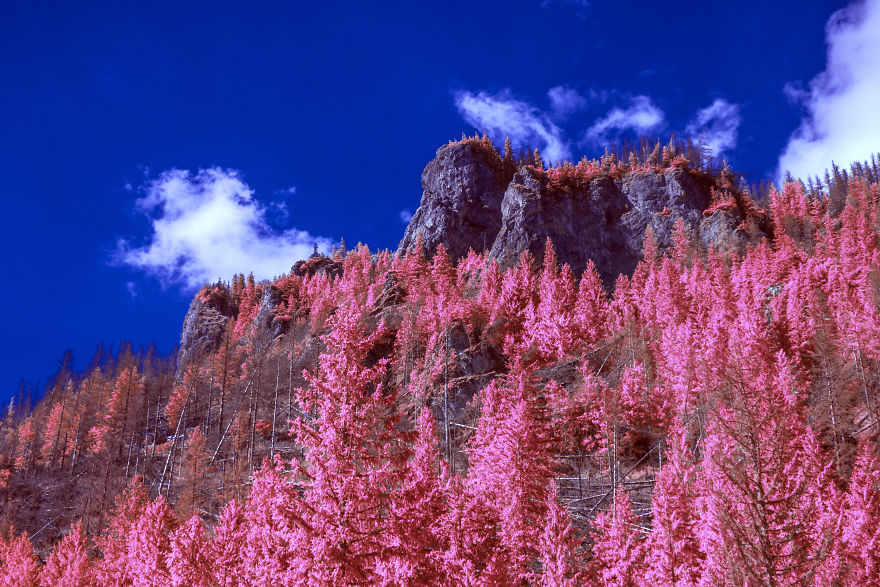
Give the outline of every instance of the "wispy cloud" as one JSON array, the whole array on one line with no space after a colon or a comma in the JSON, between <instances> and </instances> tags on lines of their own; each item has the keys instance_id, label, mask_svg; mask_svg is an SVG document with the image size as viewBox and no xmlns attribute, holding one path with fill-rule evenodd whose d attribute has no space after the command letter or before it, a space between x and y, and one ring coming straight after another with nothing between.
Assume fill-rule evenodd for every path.
<instances>
[{"instance_id":1,"label":"wispy cloud","mask_svg":"<svg viewBox=\"0 0 880 587\"><path fill-rule=\"evenodd\" d=\"M807 112L800 125L791 136L779 158L778 167L779 178L788 170L797 178L821 174L834 161L844 164L868 158L880 148L880 75L877 68L880 63L880 0L867 0L863 2L854 2L847 7L834 13L826 24L826 39L828 48L826 69L811 81L808 90L798 91L797 86L787 85L786 94L790 99L799 100Z\"/></svg>"},{"instance_id":2,"label":"wispy cloud","mask_svg":"<svg viewBox=\"0 0 880 587\"><path fill-rule=\"evenodd\" d=\"M642 95L630 98L630 105L626 108L614 107L606 115L595 122L587 131L585 137L585 142L596 144L606 143L623 132L630 130L639 133L645 133L660 129L665 124L665 113L651 101L649 97Z\"/></svg>"},{"instance_id":3,"label":"wispy cloud","mask_svg":"<svg viewBox=\"0 0 880 587\"><path fill-rule=\"evenodd\" d=\"M152 229L148 244L137 248L124 239L119 241L115 261L155 275L165 285L178 285L191 289L219 278L230 279L233 274L252 272L257 279L269 278L289 271L293 262L311 255L313 243L326 250L330 248L331 240L293 229L282 231L273 230L266 220L266 210L254 197L254 193L236 171L213 168L193 173L176 169L165 172L146 186L145 195L137 201L137 207L151 217Z\"/></svg>"},{"instance_id":4,"label":"wispy cloud","mask_svg":"<svg viewBox=\"0 0 880 587\"><path fill-rule=\"evenodd\" d=\"M546 160L553 161L572 158L569 146L564 140L562 130L551 121L549 117L527 102L515 99L508 89L498 94L492 95L485 92L474 93L461 91L455 93L455 103L460 113L467 122L479 130L487 133L496 141L500 141L509 136L512 142L519 146L538 146Z\"/></svg>"},{"instance_id":5,"label":"wispy cloud","mask_svg":"<svg viewBox=\"0 0 880 587\"><path fill-rule=\"evenodd\" d=\"M399 217L402 223L408 224L411 220L413 216L412 212L408 209L400 210Z\"/></svg>"},{"instance_id":6,"label":"wispy cloud","mask_svg":"<svg viewBox=\"0 0 880 587\"><path fill-rule=\"evenodd\" d=\"M711 156L718 156L736 147L739 126L741 122L740 109L739 105L730 102L722 98L717 98L709 106L698 111L695 116L687 125L686 132L694 141L700 140Z\"/></svg>"},{"instance_id":7,"label":"wispy cloud","mask_svg":"<svg viewBox=\"0 0 880 587\"><path fill-rule=\"evenodd\" d=\"M562 86L556 86L548 90L548 97L550 101L553 116L558 119L563 119L586 106L587 100L576 91L576 90Z\"/></svg>"}]
</instances>

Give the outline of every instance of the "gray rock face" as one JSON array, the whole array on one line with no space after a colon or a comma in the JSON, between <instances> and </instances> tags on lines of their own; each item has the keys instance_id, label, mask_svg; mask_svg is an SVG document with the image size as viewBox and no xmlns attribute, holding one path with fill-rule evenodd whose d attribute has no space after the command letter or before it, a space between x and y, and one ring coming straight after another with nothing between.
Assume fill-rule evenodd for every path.
<instances>
[{"instance_id":1,"label":"gray rock face","mask_svg":"<svg viewBox=\"0 0 880 587\"><path fill-rule=\"evenodd\" d=\"M501 205L509 179L500 168L493 164L489 155L478 146L469 142L441 147L434 159L428 163L422 174L423 195L420 206L408 226L397 252L406 251L414 246L420 231L426 253L432 255L441 241L452 259L467 255L469 248L483 250L491 246L501 226Z\"/></svg>"},{"instance_id":2,"label":"gray rock face","mask_svg":"<svg viewBox=\"0 0 880 587\"><path fill-rule=\"evenodd\" d=\"M267 284L263 291L256 320L257 327L265 330L270 338L274 338L287 331L286 325L275 320L277 306L282 302L282 298L281 291L273 285Z\"/></svg>"},{"instance_id":3,"label":"gray rock face","mask_svg":"<svg viewBox=\"0 0 880 587\"><path fill-rule=\"evenodd\" d=\"M191 361L202 353L214 350L222 337L224 328L229 318L225 309L218 305L204 302L198 297L194 297L184 320L182 330L177 362L178 376Z\"/></svg>"},{"instance_id":4,"label":"gray rock face","mask_svg":"<svg viewBox=\"0 0 880 587\"><path fill-rule=\"evenodd\" d=\"M640 258L646 229L650 227L660 248L671 246L674 226L680 218L693 234L698 234L705 245L713 244L721 248L740 247L746 237L736 231L741 219L736 211L729 210L704 217L703 213L711 203L710 182L683 170L632 173L617 179L606 176L596 178L583 189L550 189L544 175L525 167L516 172L507 186L499 187L500 176L467 143L441 147L436 158L427 165L422 177L424 192L421 205L408 226L397 252L405 251L414 244L420 232L428 254L442 242L453 260L466 255L469 248L479 251L487 249L505 268L516 264L522 252L528 250L540 264L547 238L552 239L559 261L569 264L578 276L592 259L606 287L611 287L619 274L632 274Z\"/></svg>"}]
</instances>

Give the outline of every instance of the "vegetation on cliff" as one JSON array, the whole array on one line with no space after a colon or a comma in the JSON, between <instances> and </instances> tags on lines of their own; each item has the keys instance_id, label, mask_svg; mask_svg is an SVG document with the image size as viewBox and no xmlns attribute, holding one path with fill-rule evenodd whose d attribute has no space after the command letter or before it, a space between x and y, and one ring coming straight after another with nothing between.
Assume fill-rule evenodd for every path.
<instances>
[{"instance_id":1,"label":"vegetation on cliff","mask_svg":"<svg viewBox=\"0 0 880 587\"><path fill-rule=\"evenodd\" d=\"M880 180L876 164L821 189L795 182L769 194L766 211L749 200L730 200L746 215L765 218L767 238L726 253L707 247L678 222L672 246L663 248L648 230L641 262L608 293L592 264L575 276L547 240L540 265L527 251L506 271L483 250L452 261L441 245L430 258L419 244L397 255L361 247L299 265L297 270L264 284L242 277L202 288L193 310L210 309L214 326L180 365L126 350L78 375L62 369L41 402L29 412L10 407L0 428L0 574L14 584L130 584L134 585L439 584L870 584L879 582L876 544L880 537L877 425L880 379Z\"/></svg>"}]
</instances>

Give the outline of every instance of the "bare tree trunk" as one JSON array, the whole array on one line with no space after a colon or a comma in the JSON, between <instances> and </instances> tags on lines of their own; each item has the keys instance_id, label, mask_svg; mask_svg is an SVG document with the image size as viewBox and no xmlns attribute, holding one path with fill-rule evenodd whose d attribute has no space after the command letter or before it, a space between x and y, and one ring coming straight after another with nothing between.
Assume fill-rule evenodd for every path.
<instances>
[{"instance_id":1,"label":"bare tree trunk","mask_svg":"<svg viewBox=\"0 0 880 587\"><path fill-rule=\"evenodd\" d=\"M445 339L444 370L444 423L446 451L447 462L449 463L451 472L454 476L455 470L451 444L449 420L448 407L448 363L450 346L449 333L449 324L447 321Z\"/></svg>"},{"instance_id":2,"label":"bare tree trunk","mask_svg":"<svg viewBox=\"0 0 880 587\"><path fill-rule=\"evenodd\" d=\"M288 395L287 399L288 409L288 421L292 420L293 418L292 377L293 355L293 349L292 347L289 356L289 362L288 385Z\"/></svg>"},{"instance_id":3,"label":"bare tree trunk","mask_svg":"<svg viewBox=\"0 0 880 587\"><path fill-rule=\"evenodd\" d=\"M276 379L272 417L272 423L269 458L270 462L274 457L275 449L276 427L276 421L278 397L280 382L280 362L276 361Z\"/></svg>"},{"instance_id":4,"label":"bare tree trunk","mask_svg":"<svg viewBox=\"0 0 880 587\"><path fill-rule=\"evenodd\" d=\"M145 396L146 417L145 421L143 441L138 451L135 464L135 474L142 474L141 466L145 467L146 461L146 449L148 440L150 425L150 405L148 400Z\"/></svg>"},{"instance_id":5,"label":"bare tree trunk","mask_svg":"<svg viewBox=\"0 0 880 587\"><path fill-rule=\"evenodd\" d=\"M68 385L70 381L68 378L68 382L62 387L61 412L56 432L56 436L53 442L52 453L51 459L53 467L57 458L57 452L61 434L61 430L64 420L64 415L68 392ZM59 468L63 468L63 451L62 453L62 461Z\"/></svg>"},{"instance_id":6,"label":"bare tree trunk","mask_svg":"<svg viewBox=\"0 0 880 587\"><path fill-rule=\"evenodd\" d=\"M119 434L120 442L117 456L117 460L121 460L124 443L125 433L128 421L128 412L131 393L132 382L134 375L134 364L129 365L129 375L125 387L125 401L123 409L123 419Z\"/></svg>"},{"instance_id":7,"label":"bare tree trunk","mask_svg":"<svg viewBox=\"0 0 880 587\"><path fill-rule=\"evenodd\" d=\"M160 415L161 398L162 394L161 387L157 396L156 413L154 424L153 440L153 444L151 452L151 458L154 459L155 457L158 435L158 431Z\"/></svg>"},{"instance_id":8,"label":"bare tree trunk","mask_svg":"<svg viewBox=\"0 0 880 587\"><path fill-rule=\"evenodd\" d=\"M165 494L166 496L170 493L173 478L174 460L174 456L177 443L181 430L181 426L183 425L187 407L190 389L187 386L187 392L184 401L184 405L179 416L176 428L175 433L172 439L172 443L159 481L159 494L161 495L167 473L169 477L168 489Z\"/></svg>"}]
</instances>

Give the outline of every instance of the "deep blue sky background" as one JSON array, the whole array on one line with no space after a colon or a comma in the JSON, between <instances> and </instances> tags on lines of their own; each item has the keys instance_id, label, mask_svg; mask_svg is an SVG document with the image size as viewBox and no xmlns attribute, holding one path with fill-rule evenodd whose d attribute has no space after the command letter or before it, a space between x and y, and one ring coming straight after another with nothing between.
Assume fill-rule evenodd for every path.
<instances>
[{"instance_id":1,"label":"deep blue sky background","mask_svg":"<svg viewBox=\"0 0 880 587\"><path fill-rule=\"evenodd\" d=\"M825 23L846 1L655 2L434 2L333 3L275 2L35 2L0 3L0 163L3 324L0 353L0 402L14 394L21 379L42 385L67 347L73 349L77 367L85 367L98 343L155 342L163 354L173 349L193 290L138 268L112 263L120 238L141 247L150 241L151 222L134 204L166 169L234 168L264 207L285 203L289 216L269 214L269 225L381 248L395 248L405 226L400 215L419 206L421 170L440 145L474 129L456 103L462 92L518 101L548 119L548 90L559 85L585 97L581 109L557 123L574 156L601 154L598 145L580 141L589 127L616 107L625 109L634 96L647 96L666 116L656 132L683 131L696 112L720 98L739 107L737 144L726 153L737 169L757 179L774 175L780 154L807 112L784 87L809 89L809 82L826 67Z\"/></svg>"}]
</instances>

